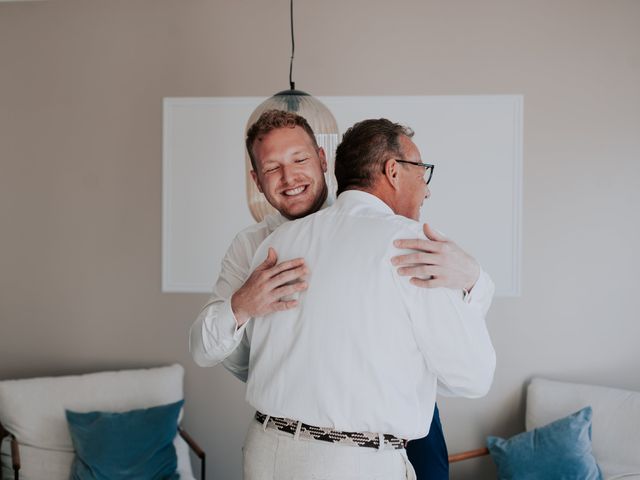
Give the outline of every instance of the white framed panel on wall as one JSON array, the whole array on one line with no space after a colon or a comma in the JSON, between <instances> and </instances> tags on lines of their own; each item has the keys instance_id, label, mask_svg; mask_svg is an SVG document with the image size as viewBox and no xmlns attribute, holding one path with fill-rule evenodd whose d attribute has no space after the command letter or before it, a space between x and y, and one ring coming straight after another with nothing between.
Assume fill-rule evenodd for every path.
<instances>
[{"instance_id":1,"label":"white framed panel on wall","mask_svg":"<svg viewBox=\"0 0 640 480\"><path fill-rule=\"evenodd\" d=\"M222 258L235 234L254 222L247 205L245 190L244 131L246 121L261 99L257 98L185 98L164 100L163 149L163 205L162 292L210 292L217 275Z\"/></svg>"},{"instance_id":2,"label":"white framed panel on wall","mask_svg":"<svg viewBox=\"0 0 640 480\"><path fill-rule=\"evenodd\" d=\"M374 97L319 97L334 114L341 132L356 122L368 118L384 117L409 126L415 131L414 141L420 149L424 161L436 165L430 188L433 196L423 204L421 220L429 222L473 254L495 280L497 296L515 296L520 294L521 257L522 169L522 95L498 95L494 96L396 96ZM163 175L163 235L162 288L164 292L210 292L219 271L220 262L235 234L254 222L247 205L245 186L244 143L245 124L253 109L265 99L258 97L219 97L215 98L168 98L164 101Z\"/></svg>"}]
</instances>

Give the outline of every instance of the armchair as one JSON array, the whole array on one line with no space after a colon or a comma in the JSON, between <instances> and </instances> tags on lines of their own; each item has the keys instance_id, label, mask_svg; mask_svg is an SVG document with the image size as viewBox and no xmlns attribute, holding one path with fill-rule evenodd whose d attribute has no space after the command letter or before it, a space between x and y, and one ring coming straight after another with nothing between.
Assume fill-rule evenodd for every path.
<instances>
[{"instance_id":1,"label":"armchair","mask_svg":"<svg viewBox=\"0 0 640 480\"><path fill-rule=\"evenodd\" d=\"M65 416L65 409L80 411L104 411L121 412L175 402L183 398L183 367L177 364L166 367L96 373L83 375L0 381L0 452L1 478L19 480L68 480L74 456L74 451ZM205 479L205 453L184 429L179 426L174 441L181 479L195 480L189 457L189 447L201 461L201 480Z\"/></svg>"},{"instance_id":2,"label":"armchair","mask_svg":"<svg viewBox=\"0 0 640 480\"><path fill-rule=\"evenodd\" d=\"M579 384L534 378L527 388L526 411L525 425L527 430L538 428L587 406L591 406L593 411L592 426L592 451L605 480L621 479L640 479L640 392L590 385ZM452 463L488 455L489 451L486 447L451 455L448 462Z\"/></svg>"}]
</instances>

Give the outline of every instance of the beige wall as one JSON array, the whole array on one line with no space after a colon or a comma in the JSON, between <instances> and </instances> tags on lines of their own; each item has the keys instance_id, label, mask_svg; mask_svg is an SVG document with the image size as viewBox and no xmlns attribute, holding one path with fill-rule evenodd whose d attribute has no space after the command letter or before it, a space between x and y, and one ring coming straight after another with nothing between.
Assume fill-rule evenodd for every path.
<instances>
[{"instance_id":1,"label":"beige wall","mask_svg":"<svg viewBox=\"0 0 640 480\"><path fill-rule=\"evenodd\" d=\"M177 361L186 366L187 426L208 451L212 478L239 478L241 442L251 413L243 398L243 386L220 368L200 369L191 362L187 349L187 330L207 295L160 294L161 206L161 104L165 96L266 96L287 87L288 61L287 1L177 0L113 0L97 2L78 1L0 3L0 378L84 372L100 369L157 365ZM483 94L516 93L525 97L523 255L523 296L495 301L488 320L499 358L494 387L483 400L443 400L440 405L451 451L480 446L486 434L510 435L523 429L523 385L533 374L640 390L640 325L637 309L640 231L640 2L635 0L595 1L417 1L333 1L296 3L297 56L295 75L298 87L318 95ZM454 478L491 478L492 464L487 458L454 470Z\"/></svg>"}]
</instances>

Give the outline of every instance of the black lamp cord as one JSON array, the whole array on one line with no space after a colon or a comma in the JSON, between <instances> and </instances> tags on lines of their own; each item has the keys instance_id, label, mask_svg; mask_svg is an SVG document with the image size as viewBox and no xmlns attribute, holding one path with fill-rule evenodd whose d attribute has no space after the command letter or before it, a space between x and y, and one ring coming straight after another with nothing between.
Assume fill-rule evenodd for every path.
<instances>
[{"instance_id":1,"label":"black lamp cord","mask_svg":"<svg viewBox=\"0 0 640 480\"><path fill-rule=\"evenodd\" d=\"M290 89L293 90L295 89L295 83L292 79L292 73L293 63L295 48L294 31L293 18L293 0L290 0L290 15L291 37L291 41L292 47L290 61L290 68L289 77Z\"/></svg>"}]
</instances>

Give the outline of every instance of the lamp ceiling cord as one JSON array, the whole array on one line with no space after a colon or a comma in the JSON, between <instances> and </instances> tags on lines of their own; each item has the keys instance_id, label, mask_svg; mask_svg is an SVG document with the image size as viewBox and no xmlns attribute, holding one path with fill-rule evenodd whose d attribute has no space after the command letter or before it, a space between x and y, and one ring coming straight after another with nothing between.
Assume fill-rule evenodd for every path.
<instances>
[{"instance_id":1,"label":"lamp ceiling cord","mask_svg":"<svg viewBox=\"0 0 640 480\"><path fill-rule=\"evenodd\" d=\"M291 37L291 45L292 45L290 61L290 66L289 77L290 89L293 90L295 89L295 83L292 79L292 72L294 56L295 48L294 32L293 15L293 0L290 0L290 15Z\"/></svg>"}]
</instances>

